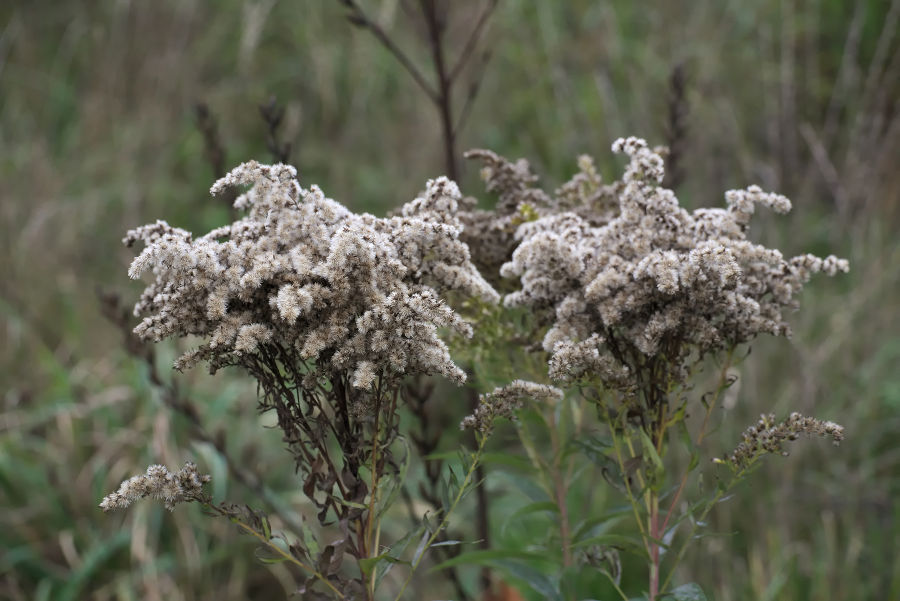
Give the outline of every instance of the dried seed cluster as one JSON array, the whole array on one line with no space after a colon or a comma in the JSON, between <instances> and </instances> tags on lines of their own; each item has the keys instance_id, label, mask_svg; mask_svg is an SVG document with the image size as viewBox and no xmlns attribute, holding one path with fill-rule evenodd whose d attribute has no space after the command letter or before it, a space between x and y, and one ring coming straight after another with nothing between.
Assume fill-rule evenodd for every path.
<instances>
[{"instance_id":1,"label":"dried seed cluster","mask_svg":"<svg viewBox=\"0 0 900 601\"><path fill-rule=\"evenodd\" d=\"M809 254L787 259L778 251L747 240L749 220L758 204L783 214L791 208L789 199L754 187L726 192L727 208L701 209L690 213L681 207L673 192L660 185L664 177L663 149L650 149L643 139L617 139L612 149L631 158L621 181L604 187L589 162L582 158L582 172L538 212L538 218L519 225L515 235L518 245L500 271L503 276L519 278L522 288L505 296L504 304L552 313L552 323L543 340L544 349L551 353L550 374L554 380L566 382L592 376L617 386L636 386L637 366L655 358L664 359L653 366L667 371L659 381L681 381L685 376L687 363L703 356L753 339L758 334L788 335L790 330L783 312L796 306L795 297L814 272L830 274L849 270L847 261L831 256L823 259ZM488 173L488 188L499 189L505 207L519 201L520 208L540 195L524 188L524 178L498 177L496 167ZM616 199L616 208L611 210L610 199Z\"/></svg>"},{"instance_id":2,"label":"dried seed cluster","mask_svg":"<svg viewBox=\"0 0 900 601\"><path fill-rule=\"evenodd\" d=\"M522 380L514 380L510 384L496 388L490 393L480 395L478 405L473 414L464 418L460 425L461 429L473 429L485 434L489 433L493 426L493 422L499 418L512 419L516 411L524 406L525 401L529 399L548 402L557 401L563 399L563 391L555 387Z\"/></svg>"},{"instance_id":3,"label":"dried seed cluster","mask_svg":"<svg viewBox=\"0 0 900 601\"><path fill-rule=\"evenodd\" d=\"M387 219L355 214L324 195L318 187L300 188L293 166L265 166L252 161L238 167L211 188L214 195L234 186L253 186L235 200L235 207L249 211L246 217L195 239L190 233L161 221L129 232L124 242L142 241L147 245L134 261L129 272L134 279L151 269L155 277L135 307L135 314L145 318L135 330L142 338L156 341L173 336L196 336L202 344L175 362L180 370L206 359L213 370L224 365L244 363L246 356L265 352L268 346L295 350L318 369L352 373L353 386L369 388L378 374L439 374L460 383L466 375L451 359L446 344L438 337L438 328L449 328L468 336L472 328L439 297L449 289L497 303L500 297L471 264L468 247L458 239L461 225L457 216L460 194L456 184L443 177L428 182L424 195L403 206L397 216Z\"/></svg>"},{"instance_id":4,"label":"dried seed cluster","mask_svg":"<svg viewBox=\"0 0 900 601\"><path fill-rule=\"evenodd\" d=\"M738 470L745 468L762 455L769 454L788 455L784 448L785 443L796 440L804 433L817 436L831 438L836 446L844 439L844 427L830 421L823 421L794 412L784 421L776 423L774 414L762 415L757 423L744 431L741 442L726 460L716 459L720 463L726 463Z\"/></svg>"},{"instance_id":5,"label":"dried seed cluster","mask_svg":"<svg viewBox=\"0 0 900 601\"><path fill-rule=\"evenodd\" d=\"M144 474L132 477L121 484L117 491L106 496L99 505L104 512L127 507L135 501L147 497L163 501L167 509L172 511L178 503L193 501L202 497L202 485L210 481L210 476L200 474L195 463L188 462L177 472L171 472L164 465L150 465Z\"/></svg>"}]
</instances>

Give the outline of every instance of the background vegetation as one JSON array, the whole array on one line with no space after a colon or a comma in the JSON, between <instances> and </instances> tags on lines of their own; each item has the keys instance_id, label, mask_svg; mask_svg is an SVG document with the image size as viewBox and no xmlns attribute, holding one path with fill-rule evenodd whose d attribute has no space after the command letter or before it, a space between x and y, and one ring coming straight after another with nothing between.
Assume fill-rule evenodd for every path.
<instances>
[{"instance_id":1,"label":"background vegetation","mask_svg":"<svg viewBox=\"0 0 900 601\"><path fill-rule=\"evenodd\" d=\"M274 96L286 109L280 130L305 183L315 183L353 209L381 213L414 197L426 179L444 172L440 131L434 108L369 32L348 24L341 3L263 0L5 2L0 8L0 499L0 599L214 599L277 598L294 589L287 568L259 564L251 541L188 508L170 514L145 504L128 514L103 516L96 503L119 480L157 461L176 467L191 457L213 474L216 497L251 501L256 493L234 483L214 443L196 441L190 421L167 410L164 400L173 348L162 348L158 383L143 363L126 354L119 330L102 317L95 290L114 288L130 301L139 290L124 275L132 253L119 244L125 229L160 218L196 232L226 221L230 209L206 194L214 177L193 106L205 102L217 119L228 167L248 159L271 160L257 106ZM710 527L723 535L705 539L686 559L684 581L697 581L716 599L883 599L900 597L900 503L900 456L895 437L900 428L900 244L895 234L900 223L900 2L881 0L693 0L641 3L622 0L551 2L501 0L481 46L491 57L458 148L485 147L511 157L527 157L548 182L563 182L575 169L576 154L593 154L607 177L617 172L608 147L617 136L636 134L654 142L677 141L680 198L691 207L721 204L724 190L756 183L791 197L796 209L786 218L759 217L754 236L788 254L833 252L852 261L849 276L814 280L804 294L792 341L760 340L726 400L725 418L708 443L711 454L725 454L759 413L800 411L846 425L848 440L836 451L817 444L800 445L788 461L771 460L732 500L714 510ZM217 444L265 477L271 495L287 506L301 507L298 486L275 431L260 428L269 418L255 415L255 392L243 378L206 376L199 372L173 378L199 409ZM504 528L504 521L521 503L505 470L495 467L490 480L493 545L515 549L541 537L548 524L530 518ZM362 4L426 71L427 47L401 1L379 0ZM483 4L453 1L448 45L461 44ZM436 573L420 582L421 598L451 594ZM484 197L475 168L466 165L460 181L465 192ZM466 403L448 390L442 403Z\"/></svg>"}]
</instances>

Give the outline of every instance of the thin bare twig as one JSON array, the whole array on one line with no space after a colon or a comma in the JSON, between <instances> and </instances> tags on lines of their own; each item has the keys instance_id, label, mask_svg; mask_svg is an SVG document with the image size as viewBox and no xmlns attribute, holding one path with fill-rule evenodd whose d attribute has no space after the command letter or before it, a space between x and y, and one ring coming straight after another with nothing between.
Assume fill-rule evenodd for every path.
<instances>
[{"instance_id":1,"label":"thin bare twig","mask_svg":"<svg viewBox=\"0 0 900 601\"><path fill-rule=\"evenodd\" d=\"M282 123L285 111L283 106L278 104L276 99L273 95L266 103L259 105L259 111L267 127L267 135L266 139L267 147L276 162L284 164L289 164L292 145L290 141L279 142L279 129Z\"/></svg>"},{"instance_id":2,"label":"thin bare twig","mask_svg":"<svg viewBox=\"0 0 900 601\"><path fill-rule=\"evenodd\" d=\"M489 0L479 15L454 65L449 67L443 40L447 29L446 6L437 0L418 0L418 5L425 22L426 38L430 48L435 83L430 83L422 72L392 38L376 21L369 17L355 0L339 0L350 12L346 18L354 25L369 30L396 59L411 76L438 110L441 124L446 176L456 180L460 172L456 146L457 135L465 124L485 73L486 59L482 61L480 70L471 83L460 115L455 115L453 108L454 85L468 64L499 1ZM404 1L401 5L405 13L412 16L414 12L412 2Z\"/></svg>"},{"instance_id":3,"label":"thin bare twig","mask_svg":"<svg viewBox=\"0 0 900 601\"><path fill-rule=\"evenodd\" d=\"M194 110L197 127L203 136L206 156L212 170L214 178L218 179L226 175L226 165L227 153L220 136L217 120L210 110L207 104L202 101L195 105ZM237 216L233 204L238 194L237 188L228 188L221 196L222 202L230 208L232 217Z\"/></svg>"},{"instance_id":4,"label":"thin bare twig","mask_svg":"<svg viewBox=\"0 0 900 601\"><path fill-rule=\"evenodd\" d=\"M347 17L348 21L357 26L368 29L378 40L397 60L412 77L419 86L433 102L438 103L438 93L414 64L377 22L369 18L355 0L339 0L342 4L352 11Z\"/></svg>"},{"instance_id":5,"label":"thin bare twig","mask_svg":"<svg viewBox=\"0 0 900 601\"><path fill-rule=\"evenodd\" d=\"M668 115L666 136L669 151L666 162L665 187L676 190L683 182L684 174L682 162L687 140L687 124L688 106L686 94L686 69L683 63L679 63L672 70L669 81Z\"/></svg>"},{"instance_id":6,"label":"thin bare twig","mask_svg":"<svg viewBox=\"0 0 900 601\"><path fill-rule=\"evenodd\" d=\"M207 158L212 168L215 178L222 178L225 174L225 162L226 154L219 135L218 124L213 114L211 113L207 104L203 102L200 102L195 105L194 109L197 126L204 138L205 148Z\"/></svg>"},{"instance_id":7,"label":"thin bare twig","mask_svg":"<svg viewBox=\"0 0 900 601\"><path fill-rule=\"evenodd\" d=\"M442 139L444 147L446 175L453 180L458 180L458 159L455 148L456 140L453 124L452 97L452 84L446 68L443 44L443 35L446 29L446 24L438 12L436 0L419 0L425 18L429 34L429 41L434 66L438 82L438 108L442 130Z\"/></svg>"},{"instance_id":8,"label":"thin bare twig","mask_svg":"<svg viewBox=\"0 0 900 601\"><path fill-rule=\"evenodd\" d=\"M453 131L455 136L463 129L471 112L471 108L480 91L481 85L488 64L492 56L489 50L483 53L479 71L471 81L467 95Z\"/></svg>"},{"instance_id":9,"label":"thin bare twig","mask_svg":"<svg viewBox=\"0 0 900 601\"><path fill-rule=\"evenodd\" d=\"M451 82L455 81L462 71L477 45L485 26L489 20L491 15L499 3L499 0L489 0L483 11L479 16L475 26L472 31L456 63L450 71L449 78Z\"/></svg>"}]
</instances>

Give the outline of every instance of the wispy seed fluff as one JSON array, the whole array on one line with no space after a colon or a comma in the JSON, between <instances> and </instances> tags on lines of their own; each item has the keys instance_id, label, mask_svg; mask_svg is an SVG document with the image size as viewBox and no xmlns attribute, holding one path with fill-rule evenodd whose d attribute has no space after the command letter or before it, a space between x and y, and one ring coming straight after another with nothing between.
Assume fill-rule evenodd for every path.
<instances>
[{"instance_id":1,"label":"wispy seed fluff","mask_svg":"<svg viewBox=\"0 0 900 601\"><path fill-rule=\"evenodd\" d=\"M797 440L803 434L831 438L834 444L838 445L844 438L844 427L830 421L823 421L794 412L784 421L776 423L774 414L761 415L758 422L743 433L741 442L727 459L716 459L716 463L724 463L736 470L747 468L760 457L767 454L788 455L784 447L785 443Z\"/></svg>"},{"instance_id":2,"label":"wispy seed fluff","mask_svg":"<svg viewBox=\"0 0 900 601\"><path fill-rule=\"evenodd\" d=\"M521 224L540 217L568 212L576 213L587 223L598 225L609 221L617 207L616 194L620 184L604 185L591 157L584 155L578 158L578 172L551 195L538 187L539 177L533 173L527 160L510 161L489 150L472 150L465 153L466 158L480 161L484 165L480 173L488 191L498 196L495 208L489 211L474 208L475 199L466 199L467 205L459 215L464 227L461 238L471 249L474 262L486 277L496 284L499 280L501 266L508 261L517 245L516 230Z\"/></svg>"},{"instance_id":3,"label":"wispy seed fluff","mask_svg":"<svg viewBox=\"0 0 900 601\"><path fill-rule=\"evenodd\" d=\"M617 140L612 148L631 157L621 181L597 188L599 197L583 197L581 204L549 206L537 219L519 225L516 235L519 243L500 273L520 280L521 288L503 299L507 306L523 306L547 314L552 324L542 344L551 355L550 376L559 382L598 377L608 384L626 387L636 384L635 366L646 364L646 358L660 358L654 365L667 370L666 381L682 379L687 361L752 339L759 334L789 335L789 328L783 312L796 306L795 298L813 273L822 272L829 275L848 270L848 261L831 256L823 259L809 254L787 259L778 251L747 240L748 222L758 204L784 214L791 207L789 199L754 187L726 192L727 208L700 209L690 213L681 207L673 192L660 186L664 175L662 149L651 149L643 139L631 138ZM507 189L506 204L513 204L524 186ZM589 204L613 197L618 207L611 212L606 204ZM526 201L537 196L533 191L522 197ZM601 207L599 218L589 217Z\"/></svg>"},{"instance_id":4,"label":"wispy seed fluff","mask_svg":"<svg viewBox=\"0 0 900 601\"><path fill-rule=\"evenodd\" d=\"M485 434L492 429L494 421L499 418L512 419L515 411L522 408L527 399L549 402L560 401L563 397L563 391L555 387L522 380L515 380L502 387L498 387L490 393L480 395L478 405L473 414L464 418L460 425L460 429L473 429Z\"/></svg>"},{"instance_id":5,"label":"wispy seed fluff","mask_svg":"<svg viewBox=\"0 0 900 601\"><path fill-rule=\"evenodd\" d=\"M104 512L126 508L135 501L146 497L163 501L167 509L172 511L178 503L188 502L201 498L203 484L209 482L212 477L198 473L196 464L188 462L177 472L170 472L164 465L152 465L148 467L145 474L133 477L121 483L117 491L106 496L99 505Z\"/></svg>"},{"instance_id":6,"label":"wispy seed fluff","mask_svg":"<svg viewBox=\"0 0 900 601\"><path fill-rule=\"evenodd\" d=\"M428 182L424 194L402 207L398 216L386 219L352 212L324 195L318 187L300 188L293 166L246 163L238 167L211 187L213 195L233 186L252 186L235 201L235 207L249 211L246 217L197 238L162 221L130 231L124 243L144 242L146 246L130 267L131 278L152 270L154 278L135 307L135 314L144 318L134 331L143 338L156 341L173 336L198 336L200 347L182 356L175 364L181 370L206 359L213 370L223 365L249 363L255 355L272 348L291 349L321 369L348 372L355 387L367 388L378 375L439 374L459 383L466 375L451 359L446 345L438 336L438 328L450 328L464 335L471 335L471 327L441 299L440 294L451 289L496 304L500 297L471 264L468 247L458 239L461 226L457 216L460 193L455 183L443 177Z\"/></svg>"}]
</instances>

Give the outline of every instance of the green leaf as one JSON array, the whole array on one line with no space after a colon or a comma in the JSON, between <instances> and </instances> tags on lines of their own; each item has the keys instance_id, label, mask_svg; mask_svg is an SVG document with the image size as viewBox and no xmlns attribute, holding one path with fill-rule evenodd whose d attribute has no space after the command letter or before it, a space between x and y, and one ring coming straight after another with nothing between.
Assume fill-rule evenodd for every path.
<instances>
[{"instance_id":1,"label":"green leaf","mask_svg":"<svg viewBox=\"0 0 900 601\"><path fill-rule=\"evenodd\" d=\"M572 539L576 542L593 531L600 526L602 526L602 532L616 524L622 517L632 513L632 509L630 505L625 505L599 516L594 517L578 523L575 527L575 533Z\"/></svg>"},{"instance_id":2,"label":"green leaf","mask_svg":"<svg viewBox=\"0 0 900 601\"><path fill-rule=\"evenodd\" d=\"M678 425L679 427L681 438L685 448L689 450L691 454L690 457L690 462L687 469L687 472L691 472L699 465L699 454L696 449L685 421L681 421Z\"/></svg>"},{"instance_id":3,"label":"green leaf","mask_svg":"<svg viewBox=\"0 0 900 601\"><path fill-rule=\"evenodd\" d=\"M542 554L513 550L495 549L497 550L477 550L464 553L440 563L429 570L436 571L459 565L490 565L497 560L516 559L547 562L548 560L547 556Z\"/></svg>"},{"instance_id":4,"label":"green leaf","mask_svg":"<svg viewBox=\"0 0 900 601\"><path fill-rule=\"evenodd\" d=\"M288 559L280 556L267 557L261 556L257 556L257 559L261 562L265 564L275 564L282 563Z\"/></svg>"},{"instance_id":5,"label":"green leaf","mask_svg":"<svg viewBox=\"0 0 900 601\"><path fill-rule=\"evenodd\" d=\"M380 517L392 506L401 490L406 479L410 463L411 453L408 441L402 436L398 436L404 447L405 453L398 476L391 479L390 492L383 498L380 509L377 514L377 517Z\"/></svg>"},{"instance_id":6,"label":"green leaf","mask_svg":"<svg viewBox=\"0 0 900 601\"><path fill-rule=\"evenodd\" d=\"M646 560L650 560L646 550L639 541L631 537L615 534L603 534L582 540L572 545L572 548L577 548L595 545L603 545L615 547L637 555Z\"/></svg>"},{"instance_id":7,"label":"green leaf","mask_svg":"<svg viewBox=\"0 0 900 601\"><path fill-rule=\"evenodd\" d=\"M664 466L655 446L645 431L639 429L643 447L645 452L650 458L653 464L655 472L654 476L658 481L664 473Z\"/></svg>"},{"instance_id":8,"label":"green leaf","mask_svg":"<svg viewBox=\"0 0 900 601\"><path fill-rule=\"evenodd\" d=\"M382 555L385 556L384 560L377 563L375 567L375 580L376 588L385 575L389 572L395 563L401 563L405 565L411 565L411 562L403 560L392 561L403 554L411 541L420 535L425 528L422 526L410 532L401 539L397 541Z\"/></svg>"},{"instance_id":9,"label":"green leaf","mask_svg":"<svg viewBox=\"0 0 900 601\"><path fill-rule=\"evenodd\" d=\"M431 548L439 547L444 546L454 546L463 544L463 541L457 540L448 540L446 541L438 542L431 545Z\"/></svg>"},{"instance_id":10,"label":"green leaf","mask_svg":"<svg viewBox=\"0 0 900 601\"><path fill-rule=\"evenodd\" d=\"M421 539L417 548L415 552L411 563L414 565L418 564L419 560L426 549L427 542L431 535L431 532L429 528L426 528L423 533Z\"/></svg>"},{"instance_id":11,"label":"green leaf","mask_svg":"<svg viewBox=\"0 0 900 601\"><path fill-rule=\"evenodd\" d=\"M513 578L523 581L536 592L540 594L548 601L564 601L558 583L553 581L547 576L529 565L514 561L504 560L495 560L492 565L505 571Z\"/></svg>"},{"instance_id":12,"label":"green leaf","mask_svg":"<svg viewBox=\"0 0 900 601\"><path fill-rule=\"evenodd\" d=\"M539 512L549 512L558 514L560 510L556 503L548 501L542 501L528 504L514 512L504 523L501 532L505 532L508 526L515 523L522 518L528 515Z\"/></svg>"},{"instance_id":13,"label":"green leaf","mask_svg":"<svg viewBox=\"0 0 900 601\"><path fill-rule=\"evenodd\" d=\"M425 456L422 458L426 461L454 459L458 456L457 452L455 451L447 451L432 453Z\"/></svg>"},{"instance_id":14,"label":"green leaf","mask_svg":"<svg viewBox=\"0 0 900 601\"><path fill-rule=\"evenodd\" d=\"M392 565L393 564L402 564L409 565L410 562L391 556L388 551L378 556L362 559L358 562L360 569L365 577L368 579L371 575L373 570L376 570L380 564ZM376 580L378 577L376 574Z\"/></svg>"},{"instance_id":15,"label":"green leaf","mask_svg":"<svg viewBox=\"0 0 900 601\"><path fill-rule=\"evenodd\" d=\"M708 601L707 597L700 587L700 586L695 583L690 583L688 584L682 585L674 589L669 593L665 594L662 598L670 598L674 601Z\"/></svg>"},{"instance_id":16,"label":"green leaf","mask_svg":"<svg viewBox=\"0 0 900 601\"><path fill-rule=\"evenodd\" d=\"M533 472L533 466L530 461L519 456L508 453L494 452L482 453L482 463L486 465L494 465L506 467L529 473Z\"/></svg>"},{"instance_id":17,"label":"green leaf","mask_svg":"<svg viewBox=\"0 0 900 601\"><path fill-rule=\"evenodd\" d=\"M68 575L66 585L55 598L64 601L72 601L83 598L87 585L101 573L107 562L118 556L121 549L126 547L131 539L131 532L122 530L112 537L101 542L91 548L88 552L84 554L82 563Z\"/></svg>"},{"instance_id":18,"label":"green leaf","mask_svg":"<svg viewBox=\"0 0 900 601\"><path fill-rule=\"evenodd\" d=\"M367 510L368 506L364 504L356 502L349 501L344 499L337 498L338 502L345 506L358 509Z\"/></svg>"},{"instance_id":19,"label":"green leaf","mask_svg":"<svg viewBox=\"0 0 900 601\"><path fill-rule=\"evenodd\" d=\"M300 533L301 539L311 557L317 555L318 555L320 548L316 538L315 534L305 521L301 524L302 530Z\"/></svg>"}]
</instances>

